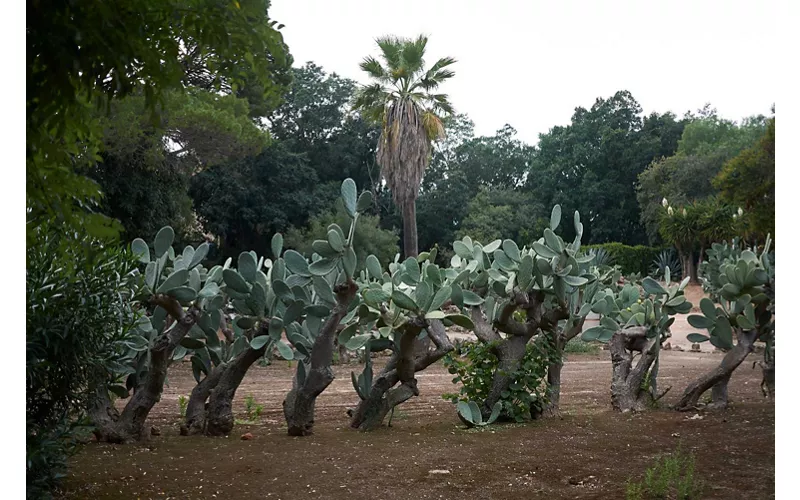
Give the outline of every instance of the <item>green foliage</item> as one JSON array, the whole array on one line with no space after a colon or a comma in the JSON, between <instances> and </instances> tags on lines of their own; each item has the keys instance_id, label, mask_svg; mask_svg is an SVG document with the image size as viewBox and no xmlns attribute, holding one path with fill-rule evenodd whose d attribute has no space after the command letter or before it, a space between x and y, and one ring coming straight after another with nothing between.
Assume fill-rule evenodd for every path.
<instances>
[{"instance_id":1,"label":"green foliage","mask_svg":"<svg viewBox=\"0 0 800 500\"><path fill-rule=\"evenodd\" d=\"M192 178L189 193L193 200L194 208L206 230L220 237L221 257L236 257L240 252L253 250L260 254L268 254L270 234L287 230L290 226L303 227L312 215L328 209L338 195L338 185L318 185L318 177L303 158L290 152L281 143L275 142L258 155L207 169Z\"/></svg>"},{"instance_id":2,"label":"green foliage","mask_svg":"<svg viewBox=\"0 0 800 500\"><path fill-rule=\"evenodd\" d=\"M775 118L768 120L765 134L754 146L745 150L725 164L713 182L715 187L719 189L723 198L730 203L743 207L747 213L748 232L763 240L765 234L774 234L775 226Z\"/></svg>"},{"instance_id":3,"label":"green foliage","mask_svg":"<svg viewBox=\"0 0 800 500\"><path fill-rule=\"evenodd\" d=\"M740 151L753 145L764 129L764 117L753 117L745 120L740 124L718 118L714 110L703 110L700 117L695 117L686 125L674 155L666 155L654 161L638 176L637 199L640 206L640 220L645 226L651 243L657 243L660 235L658 229L662 211L661 202L665 197L675 206L682 206L703 200L718 193L718 187L713 186L713 181L727 161L736 156Z\"/></svg>"},{"instance_id":4,"label":"green foliage","mask_svg":"<svg viewBox=\"0 0 800 500\"><path fill-rule=\"evenodd\" d=\"M668 267L672 278L675 279L680 279L682 275L682 266L673 249L666 249L661 251L651 264L651 271L650 275L658 279L663 279L666 273Z\"/></svg>"},{"instance_id":5,"label":"green foliage","mask_svg":"<svg viewBox=\"0 0 800 500\"><path fill-rule=\"evenodd\" d=\"M628 481L626 485L626 500L644 500L674 498L681 500L693 500L701 498L703 490L702 482L696 478L694 453L685 454L679 445L675 452L665 455L657 459L652 467L646 470L643 480L636 482Z\"/></svg>"},{"instance_id":6,"label":"green foliage","mask_svg":"<svg viewBox=\"0 0 800 500\"><path fill-rule=\"evenodd\" d=\"M600 352L600 347L592 343L585 342L578 337L575 337L567 342L564 347L563 352L566 354L574 353L579 354L577 353L595 354Z\"/></svg>"},{"instance_id":7,"label":"green foliage","mask_svg":"<svg viewBox=\"0 0 800 500\"><path fill-rule=\"evenodd\" d=\"M498 402L494 405L491 413L488 419L484 421L481 411L477 403L473 401L466 402L464 401L460 401L457 403L458 413L462 421L466 423L468 427L482 427L487 426L495 422L498 418L502 409L502 403Z\"/></svg>"},{"instance_id":8,"label":"green foliage","mask_svg":"<svg viewBox=\"0 0 800 500\"><path fill-rule=\"evenodd\" d=\"M253 422L258 422L262 413L264 408L263 405L256 403L254 396L250 395L245 397L245 410L248 421Z\"/></svg>"},{"instance_id":9,"label":"green foliage","mask_svg":"<svg viewBox=\"0 0 800 500\"><path fill-rule=\"evenodd\" d=\"M74 448L72 424L84 416L91 388L122 361L125 344L132 340L131 331L138 315L131 307L133 297L137 294L139 279L135 274L135 260L130 254L115 246L89 237L66 238L49 223L36 228L38 245L26 249L26 368L27 480L30 494L41 495L54 486L63 475L66 457Z\"/></svg>"},{"instance_id":10,"label":"green foliage","mask_svg":"<svg viewBox=\"0 0 800 500\"><path fill-rule=\"evenodd\" d=\"M743 332L755 332L755 340L767 341L767 350L771 350L774 339L774 286L775 268L769 252L771 242L769 236L760 255L756 254L756 248L743 250L737 241L732 245L715 243L708 252L709 259L701 267L704 285L711 298L703 298L700 303L701 315L689 315L688 320L693 327L706 330L708 335L695 333L688 336L692 342L710 341L712 345L724 350L733 348L734 339L740 339Z\"/></svg>"},{"instance_id":11,"label":"green foliage","mask_svg":"<svg viewBox=\"0 0 800 500\"><path fill-rule=\"evenodd\" d=\"M92 107L104 108L110 102L142 89L148 110L156 112L167 90L192 86L213 89L232 89L252 75L263 89L262 96L279 94L286 81L280 75L292 63L281 36L267 16L268 0L243 0L239 2L144 0L129 2L101 2L88 0L68 5L50 1L37 2L29 7L26 24L27 66L26 133L27 137L26 170L29 229L54 216L63 224L99 236L114 235L118 229L108 218L91 211L100 198L99 186L74 172L74 165L98 160L101 132ZM28 230L28 244L34 244L35 231Z\"/></svg>"},{"instance_id":12,"label":"green foliage","mask_svg":"<svg viewBox=\"0 0 800 500\"><path fill-rule=\"evenodd\" d=\"M185 418L188 404L188 399L185 395L180 395L178 399L179 408L179 412L182 419Z\"/></svg>"},{"instance_id":13,"label":"green foliage","mask_svg":"<svg viewBox=\"0 0 800 500\"><path fill-rule=\"evenodd\" d=\"M628 91L621 91L606 99L598 98L590 109L576 108L569 126L555 126L546 134L541 134L536 153L531 159L525 187L546 206L561 205L567 214L577 210L593 222L584 236L588 243L618 241L633 244L646 242L644 227L639 223L639 205L636 198L635 185L638 175L656 158L671 155L677 146L677 140L685 123L670 114L643 116L640 105ZM563 234L566 240L572 239L575 233L568 226Z\"/></svg>"},{"instance_id":14,"label":"green foliage","mask_svg":"<svg viewBox=\"0 0 800 500\"><path fill-rule=\"evenodd\" d=\"M649 247L641 245L631 246L616 242L591 245L587 245L583 247L584 251L599 250L603 250L608 253L611 263L619 266L623 275L628 275L637 273L641 275L645 275L649 274L649 268L652 262L657 258L661 248Z\"/></svg>"},{"instance_id":15,"label":"green foliage","mask_svg":"<svg viewBox=\"0 0 800 500\"><path fill-rule=\"evenodd\" d=\"M546 340L538 339L526 345L526 354L515 371L503 374L510 377L511 383L508 389L501 394L501 407L500 414L503 418L521 422L541 413L547 405L547 385L546 380L547 368L553 356ZM489 395L495 373L499 368L499 361L494 352L495 346L491 343L469 342L461 345L458 350L447 355L444 359L444 363L450 373L455 375L453 384L462 383L459 394L446 394L442 397L454 403L464 402L485 401ZM472 424L480 425L473 415Z\"/></svg>"},{"instance_id":16,"label":"green foliage","mask_svg":"<svg viewBox=\"0 0 800 500\"><path fill-rule=\"evenodd\" d=\"M392 231L381 229L378 216L362 215L354 235L354 246L358 262L357 271L361 271L365 269L367 255L375 255L379 262L390 262L399 251L397 234ZM341 202L337 200L334 211L320 214L312 217L307 227L300 229L291 227L286 235L285 243L288 248L292 248L305 255L313 254L312 242L319 239L326 239L328 230L331 224L337 224L341 227L345 227L348 216Z\"/></svg>"},{"instance_id":17,"label":"green foliage","mask_svg":"<svg viewBox=\"0 0 800 500\"><path fill-rule=\"evenodd\" d=\"M466 215L457 234L461 237L468 235L479 241L493 241L497 239L510 239L522 244L530 242L535 234L541 234L549 222L545 217L543 206L530 198L529 194L517 191L496 189L494 190L482 190L469 202Z\"/></svg>"}]
</instances>

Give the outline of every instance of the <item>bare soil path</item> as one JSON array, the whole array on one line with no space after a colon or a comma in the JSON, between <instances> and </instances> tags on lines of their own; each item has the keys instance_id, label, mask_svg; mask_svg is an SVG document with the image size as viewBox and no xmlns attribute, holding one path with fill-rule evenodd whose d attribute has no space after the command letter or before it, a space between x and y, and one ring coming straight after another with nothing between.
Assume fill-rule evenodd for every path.
<instances>
[{"instance_id":1,"label":"bare soil path","mask_svg":"<svg viewBox=\"0 0 800 500\"><path fill-rule=\"evenodd\" d=\"M175 499L238 498L415 499L479 498L484 499L623 499L626 479L640 479L655 457L674 450L680 444L697 456L697 474L706 484L703 498L728 499L774 498L774 404L763 399L759 390L760 370L751 370L748 360L736 371L730 384L731 409L717 413L679 413L664 409L636 415L621 415L610 410L610 364L607 350L599 355L570 355L563 372L562 416L521 425L500 425L481 430L465 430L458 420L453 405L441 399L442 393L455 391L451 378L440 362L419 375L421 395L401 406L389 427L366 435L349 429L346 409L357 402L348 373L362 368L356 365L336 367L337 380L319 397L315 435L304 438L287 437L280 403L290 387L292 373L286 361L251 369L237 393L235 411L244 418L244 396L251 395L265 408L259 426L237 426L229 438L179 437L179 395L188 395L194 384L188 363L172 367L164 396L151 415L151 422L162 431L147 444L120 446L91 443L72 460L64 498L171 498ZM691 379L719 362L721 354L665 351L660 370L660 387L674 386L662 401L671 405ZM245 431L254 434L252 441L239 440Z\"/></svg>"}]
</instances>

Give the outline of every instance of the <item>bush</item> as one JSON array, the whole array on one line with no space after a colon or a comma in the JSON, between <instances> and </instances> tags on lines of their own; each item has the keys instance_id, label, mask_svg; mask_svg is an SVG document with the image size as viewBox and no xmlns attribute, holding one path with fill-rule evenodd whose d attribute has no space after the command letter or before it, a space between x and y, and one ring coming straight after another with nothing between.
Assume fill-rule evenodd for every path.
<instances>
[{"instance_id":1,"label":"bush","mask_svg":"<svg viewBox=\"0 0 800 500\"><path fill-rule=\"evenodd\" d=\"M695 476L695 459L693 454L684 454L679 446L675 452L657 459L653 467L646 470L644 479L638 483L629 481L626 485L626 500L632 500L674 498L682 500L693 500L701 498L702 492L702 484Z\"/></svg>"},{"instance_id":2,"label":"bush","mask_svg":"<svg viewBox=\"0 0 800 500\"><path fill-rule=\"evenodd\" d=\"M526 346L526 354L521 361L519 369L510 375L512 380L508 390L503 391L500 401L502 405L501 415L505 419L521 422L541 413L547 405L547 385L546 380L547 370L552 354L546 339L542 338L533 341ZM444 358L444 363L450 373L456 375L452 382L462 384L459 394L444 394L443 398L455 403L462 401L483 402L489 395L495 372L498 368L498 359L492 351L494 347L493 343L466 342Z\"/></svg>"},{"instance_id":3,"label":"bush","mask_svg":"<svg viewBox=\"0 0 800 500\"><path fill-rule=\"evenodd\" d=\"M381 229L379 217L362 213L359 218L354 237L354 247L357 257L357 272L365 268L366 257L370 254L374 254L380 262L392 262L399 251L397 234L393 231ZM328 225L335 223L344 228L350 227L350 219L344 209L341 200L337 200L334 211L312 217L307 227L301 229L293 227L285 234L285 247L293 249L309 257L313 252L311 247L314 240L320 239L327 240Z\"/></svg>"},{"instance_id":4,"label":"bush","mask_svg":"<svg viewBox=\"0 0 800 500\"><path fill-rule=\"evenodd\" d=\"M574 337L567 342L564 347L563 352L567 354L572 353L587 353L592 354L600 352L600 347L593 343L585 342L578 337Z\"/></svg>"},{"instance_id":5,"label":"bush","mask_svg":"<svg viewBox=\"0 0 800 500\"><path fill-rule=\"evenodd\" d=\"M109 367L119 362L123 351L122 342L127 338L137 317L130 307L130 298L135 295L138 279L134 257L122 249L87 237L66 237L46 225L38 228L37 244L27 248L26 279L26 407L27 437L26 442L28 494L37 498L46 497L64 473L66 458L74 449L74 424L84 416L88 403L90 390L98 383L105 383Z\"/></svg>"},{"instance_id":6,"label":"bush","mask_svg":"<svg viewBox=\"0 0 800 500\"><path fill-rule=\"evenodd\" d=\"M594 249L604 249L609 255L613 264L620 266L622 274L626 276L636 274L643 276L649 275L652 262L657 259L659 253L664 248L649 247L641 245L631 246L616 242L582 246L582 250L586 251Z\"/></svg>"}]
</instances>

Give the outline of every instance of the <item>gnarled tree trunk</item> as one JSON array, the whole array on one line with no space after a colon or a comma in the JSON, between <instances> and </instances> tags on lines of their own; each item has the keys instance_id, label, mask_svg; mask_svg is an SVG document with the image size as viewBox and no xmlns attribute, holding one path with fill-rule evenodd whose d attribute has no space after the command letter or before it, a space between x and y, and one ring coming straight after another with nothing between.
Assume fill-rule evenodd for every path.
<instances>
[{"instance_id":1,"label":"gnarled tree trunk","mask_svg":"<svg viewBox=\"0 0 800 500\"><path fill-rule=\"evenodd\" d=\"M548 366L547 375L547 381L548 387L547 391L548 401L542 415L548 417L558 416L560 409L561 373L563 366L564 348L568 342L582 331L585 320L584 316L577 324L569 328L552 333L549 340L553 351L553 358Z\"/></svg>"},{"instance_id":2,"label":"gnarled tree trunk","mask_svg":"<svg viewBox=\"0 0 800 500\"><path fill-rule=\"evenodd\" d=\"M204 433L206 429L207 405L206 403L212 391L218 384L223 374L229 365L223 364L213 368L209 374L195 386L190 395L186 410L185 418L185 422L181 429L181 434L189 435L200 434Z\"/></svg>"},{"instance_id":3,"label":"gnarled tree trunk","mask_svg":"<svg viewBox=\"0 0 800 500\"><path fill-rule=\"evenodd\" d=\"M266 347L257 350L249 348L238 354L233 360L229 361L229 366L221 374L216 386L211 390L206 417L206 425L205 434L212 436L227 435L232 431L235 421L232 409L233 400L236 392L248 370L255 362L265 354Z\"/></svg>"},{"instance_id":4,"label":"gnarled tree trunk","mask_svg":"<svg viewBox=\"0 0 800 500\"><path fill-rule=\"evenodd\" d=\"M675 405L675 409L682 411L688 411L696 409L699 399L707 390L712 389L712 402L707 408L714 409L722 409L728 406L727 386L732 374L754 349L754 343L758 335L757 331L739 331L736 347L728 351L719 365L690 384L685 390L679 402Z\"/></svg>"},{"instance_id":5,"label":"gnarled tree trunk","mask_svg":"<svg viewBox=\"0 0 800 500\"><path fill-rule=\"evenodd\" d=\"M611 387L612 405L616 410L623 412L644 410L651 406L660 396L655 396L652 390L641 386L656 359L658 347L658 337L651 339L646 338L647 328L643 327L634 327L620 330L614 333L609 344L612 361L612 383ZM634 368L633 364L633 352L641 353L639 360Z\"/></svg>"},{"instance_id":6,"label":"gnarled tree trunk","mask_svg":"<svg viewBox=\"0 0 800 500\"><path fill-rule=\"evenodd\" d=\"M380 427L387 414L396 406L416 395L419 395L415 373L423 370L440 359L454 349L446 334L444 326L439 320L430 320L427 328L417 322L408 323L399 341L399 348L373 383L367 398L361 401L352 415L351 427L364 431L369 431ZM435 348L430 350L427 343L416 338L424 327L429 337Z\"/></svg>"},{"instance_id":7,"label":"gnarled tree trunk","mask_svg":"<svg viewBox=\"0 0 800 500\"><path fill-rule=\"evenodd\" d=\"M149 436L149 430L145 429L145 422L152 408L160 399L167 373L167 369L175 348L196 322L199 314L197 310L184 311L182 307L174 298L164 295L155 295L151 302L164 308L177 323L171 330L162 333L150 349L150 361L147 374L128 401L121 413L113 406L105 386L97 388L90 404L90 416L95 426L94 432L98 440L115 443L146 440Z\"/></svg>"},{"instance_id":8,"label":"gnarled tree trunk","mask_svg":"<svg viewBox=\"0 0 800 500\"><path fill-rule=\"evenodd\" d=\"M298 379L302 363L298 363L297 371L293 379L293 386L283 402L283 408L288 428L288 434L292 436L304 436L312 434L313 429L316 398L328 387L335 377L331 365L333 360L334 344L339 324L347 313L350 304L356 295L357 287L351 280L336 287L337 304L323 325L312 347L310 365L302 381Z\"/></svg>"}]
</instances>

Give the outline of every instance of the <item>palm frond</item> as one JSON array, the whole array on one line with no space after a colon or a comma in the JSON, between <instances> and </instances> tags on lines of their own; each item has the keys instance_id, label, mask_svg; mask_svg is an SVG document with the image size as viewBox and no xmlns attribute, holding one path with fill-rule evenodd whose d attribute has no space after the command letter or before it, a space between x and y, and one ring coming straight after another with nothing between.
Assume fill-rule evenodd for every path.
<instances>
[{"instance_id":1,"label":"palm frond","mask_svg":"<svg viewBox=\"0 0 800 500\"><path fill-rule=\"evenodd\" d=\"M381 54L387 65L390 72L392 72L402 66L402 58L401 56L404 40L394 35L388 35L376 39L377 44L381 50L382 54Z\"/></svg>"},{"instance_id":2,"label":"palm frond","mask_svg":"<svg viewBox=\"0 0 800 500\"><path fill-rule=\"evenodd\" d=\"M407 40L404 42L401 53L402 65L407 70L407 76L410 77L421 71L424 65L424 55L428 39L426 36L420 35L415 41Z\"/></svg>"},{"instance_id":3,"label":"palm frond","mask_svg":"<svg viewBox=\"0 0 800 500\"><path fill-rule=\"evenodd\" d=\"M359 67L371 77L379 81L386 83L391 82L391 78L384 67L378 60L371 56L366 56Z\"/></svg>"},{"instance_id":4,"label":"palm frond","mask_svg":"<svg viewBox=\"0 0 800 500\"><path fill-rule=\"evenodd\" d=\"M425 111L422 115L422 122L430 141L441 139L445 138L445 131L441 118L431 111Z\"/></svg>"},{"instance_id":5,"label":"palm frond","mask_svg":"<svg viewBox=\"0 0 800 500\"><path fill-rule=\"evenodd\" d=\"M353 108L358 111L369 121L380 123L383 121L386 107L391 98L391 93L388 89L377 83L365 86L358 88L355 92L352 104Z\"/></svg>"}]
</instances>

